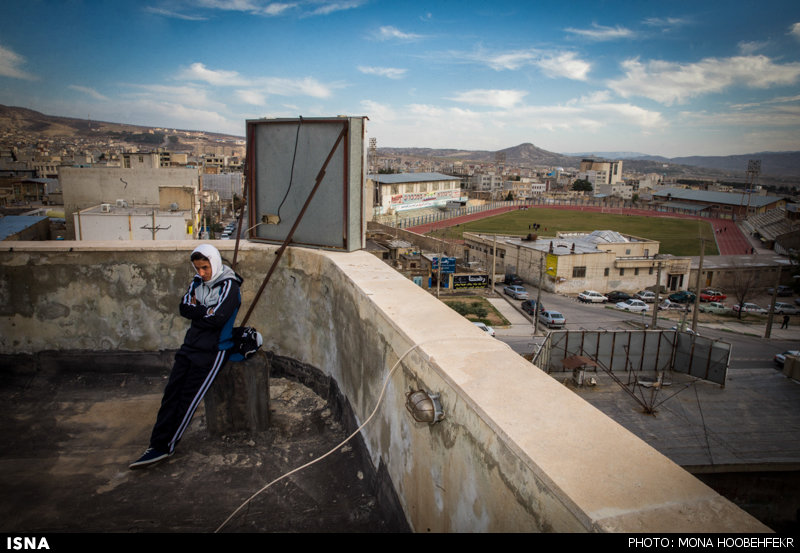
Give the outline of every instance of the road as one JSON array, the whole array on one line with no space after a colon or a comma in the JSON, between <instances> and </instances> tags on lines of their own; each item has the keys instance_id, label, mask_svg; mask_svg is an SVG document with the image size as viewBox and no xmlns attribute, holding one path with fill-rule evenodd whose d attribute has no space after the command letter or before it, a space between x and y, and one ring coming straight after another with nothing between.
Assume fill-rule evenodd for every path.
<instances>
[{"instance_id":1,"label":"road","mask_svg":"<svg viewBox=\"0 0 800 553\"><path fill-rule=\"evenodd\" d=\"M734 322L723 329L698 323L700 335L733 344L730 369L751 369L774 368L773 356L777 353L791 349L800 349L800 332L776 332L779 323L773 323L772 339L764 339L764 325L742 325ZM652 322L652 312L643 315L624 312L604 304L586 304L571 298L543 291L540 299L545 308L560 311L565 317L567 330L630 330ZM545 330L541 328L535 337L530 317L519 309L520 302L502 295L502 286L497 286L498 293L520 316L513 317L513 324L505 328L496 328L496 337L521 354L531 353L545 339ZM659 328L672 328L678 321L663 319L661 312L657 323ZM537 291L534 287L526 286L532 298L536 298ZM691 325L691 312L687 317L687 322Z\"/></svg>"}]
</instances>

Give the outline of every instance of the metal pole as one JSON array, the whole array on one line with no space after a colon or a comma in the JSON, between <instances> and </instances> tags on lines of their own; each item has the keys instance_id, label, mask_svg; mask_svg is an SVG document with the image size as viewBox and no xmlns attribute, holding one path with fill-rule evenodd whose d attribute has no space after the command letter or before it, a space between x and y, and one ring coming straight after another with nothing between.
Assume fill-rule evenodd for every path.
<instances>
[{"instance_id":1,"label":"metal pole","mask_svg":"<svg viewBox=\"0 0 800 553\"><path fill-rule=\"evenodd\" d=\"M541 293L541 289L543 277L543 258L540 257L539 272L539 281L538 286L537 299L533 316L534 334L535 336L539 329L538 320L538 314L540 310Z\"/></svg>"},{"instance_id":2,"label":"metal pole","mask_svg":"<svg viewBox=\"0 0 800 553\"><path fill-rule=\"evenodd\" d=\"M656 285L654 305L653 304L652 322L651 327L656 330L657 327L657 314L659 301L660 287L661 272L662 264L660 260L657 265L657 281Z\"/></svg>"},{"instance_id":3,"label":"metal pole","mask_svg":"<svg viewBox=\"0 0 800 553\"><path fill-rule=\"evenodd\" d=\"M700 287L705 245L705 238L701 238L701 249L696 282L694 309L692 321L692 331L696 332L698 314L698 310L700 298Z\"/></svg>"},{"instance_id":4,"label":"metal pole","mask_svg":"<svg viewBox=\"0 0 800 553\"><path fill-rule=\"evenodd\" d=\"M768 307L768 316L764 339L770 337L775 309L775 305L776 301L778 288L780 281L781 272L781 268L782 267L778 266L777 271L777 276L773 291L771 303Z\"/></svg>"}]
</instances>

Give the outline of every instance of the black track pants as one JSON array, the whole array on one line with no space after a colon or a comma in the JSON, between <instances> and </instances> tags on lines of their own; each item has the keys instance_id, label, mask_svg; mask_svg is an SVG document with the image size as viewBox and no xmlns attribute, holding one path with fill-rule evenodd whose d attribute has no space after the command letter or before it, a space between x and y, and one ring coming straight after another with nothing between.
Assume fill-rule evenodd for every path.
<instances>
[{"instance_id":1,"label":"black track pants","mask_svg":"<svg viewBox=\"0 0 800 553\"><path fill-rule=\"evenodd\" d=\"M225 364L228 358L228 351L211 352L206 354L193 353L189 355L180 349L176 355L172 371L165 389L158 415L151 436L150 447L171 454L187 428L197 408L220 370Z\"/></svg>"}]
</instances>

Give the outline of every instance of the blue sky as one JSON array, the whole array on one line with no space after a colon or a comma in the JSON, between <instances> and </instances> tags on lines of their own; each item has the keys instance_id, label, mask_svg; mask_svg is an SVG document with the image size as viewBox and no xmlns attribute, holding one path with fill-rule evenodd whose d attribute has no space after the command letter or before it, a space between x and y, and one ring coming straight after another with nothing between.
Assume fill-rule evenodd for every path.
<instances>
[{"instance_id":1,"label":"blue sky","mask_svg":"<svg viewBox=\"0 0 800 553\"><path fill-rule=\"evenodd\" d=\"M367 133L381 147L422 147L498 150L527 142L560 153L630 151L669 156L742 154L769 151L800 150L800 2L795 0L659 1L451 1L415 2L372 0L205 0L77 1L3 0L0 22L0 104L25 107L53 115L244 135L245 120L267 117L367 116Z\"/></svg>"}]
</instances>

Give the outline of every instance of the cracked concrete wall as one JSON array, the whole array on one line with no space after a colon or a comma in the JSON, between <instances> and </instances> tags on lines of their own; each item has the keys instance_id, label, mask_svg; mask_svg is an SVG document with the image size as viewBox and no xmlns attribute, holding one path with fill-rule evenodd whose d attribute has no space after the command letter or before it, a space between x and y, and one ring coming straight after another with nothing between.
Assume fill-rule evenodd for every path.
<instances>
[{"instance_id":1,"label":"cracked concrete wall","mask_svg":"<svg viewBox=\"0 0 800 553\"><path fill-rule=\"evenodd\" d=\"M265 348L315 367L335 379L363 427L362 433L375 465L386 467L413 530L421 532L758 532L770 530L495 339L490 337L370 254L359 251L350 253L288 248L248 321L265 335ZM0 353L80 349L154 351L176 348L186 327L177 314L177 303L192 273L187 260L194 243L27 243L16 243L0 252ZM238 270L245 278L242 320L273 260L276 246L244 242L238 254ZM440 395L446 418L433 425L414 421L405 407L407 393L420 388ZM233 259L233 241L215 242L227 259Z\"/></svg>"}]
</instances>

